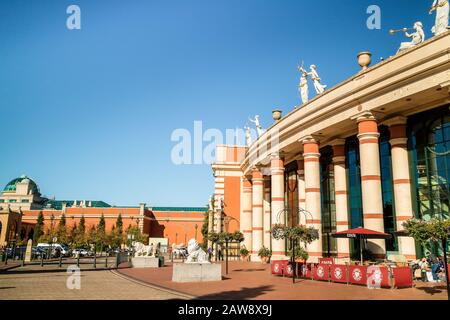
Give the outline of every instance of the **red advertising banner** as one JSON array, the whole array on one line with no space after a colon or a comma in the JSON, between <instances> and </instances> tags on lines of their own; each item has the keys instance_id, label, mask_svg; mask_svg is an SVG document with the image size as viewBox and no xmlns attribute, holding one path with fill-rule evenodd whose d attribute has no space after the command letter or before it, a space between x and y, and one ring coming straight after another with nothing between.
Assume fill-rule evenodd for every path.
<instances>
[{"instance_id":1,"label":"red advertising banner","mask_svg":"<svg viewBox=\"0 0 450 320\"><path fill-rule=\"evenodd\" d=\"M388 268L387 267L379 266L369 266L366 273L367 279L367 285L372 288L387 287L391 287L390 283L390 273Z\"/></svg>"},{"instance_id":2,"label":"red advertising banner","mask_svg":"<svg viewBox=\"0 0 450 320\"><path fill-rule=\"evenodd\" d=\"M367 283L367 274L366 276L367 271L367 267L365 266L349 266L349 282L353 284L361 284L366 285Z\"/></svg>"},{"instance_id":3,"label":"red advertising banner","mask_svg":"<svg viewBox=\"0 0 450 320\"><path fill-rule=\"evenodd\" d=\"M330 265L334 264L334 260L331 256L330 258L319 258L319 264L328 264Z\"/></svg>"},{"instance_id":4,"label":"red advertising banner","mask_svg":"<svg viewBox=\"0 0 450 320\"><path fill-rule=\"evenodd\" d=\"M284 260L274 260L273 262L272 260L271 270L272 274L278 275L282 275L283 273L283 268Z\"/></svg>"},{"instance_id":5,"label":"red advertising banner","mask_svg":"<svg viewBox=\"0 0 450 320\"><path fill-rule=\"evenodd\" d=\"M326 264L316 264L314 268L314 280L321 281L328 281L329 279L329 271L330 265Z\"/></svg>"},{"instance_id":6,"label":"red advertising banner","mask_svg":"<svg viewBox=\"0 0 450 320\"><path fill-rule=\"evenodd\" d=\"M283 275L287 277L293 277L294 273L297 269L297 263L295 262L293 263L289 261L285 261L284 265L283 266Z\"/></svg>"},{"instance_id":7,"label":"red advertising banner","mask_svg":"<svg viewBox=\"0 0 450 320\"><path fill-rule=\"evenodd\" d=\"M330 265L330 277L331 281L336 282L347 283L348 281L347 266L345 265L336 265L332 264L334 265Z\"/></svg>"},{"instance_id":8,"label":"red advertising banner","mask_svg":"<svg viewBox=\"0 0 450 320\"><path fill-rule=\"evenodd\" d=\"M392 269L394 278L394 286L397 288L401 288L412 287L413 285L412 275L412 271L410 267L397 267Z\"/></svg>"},{"instance_id":9,"label":"red advertising banner","mask_svg":"<svg viewBox=\"0 0 450 320\"><path fill-rule=\"evenodd\" d=\"M311 264L308 264L302 263L298 265L298 271L299 277L306 278L312 279L312 269Z\"/></svg>"}]
</instances>

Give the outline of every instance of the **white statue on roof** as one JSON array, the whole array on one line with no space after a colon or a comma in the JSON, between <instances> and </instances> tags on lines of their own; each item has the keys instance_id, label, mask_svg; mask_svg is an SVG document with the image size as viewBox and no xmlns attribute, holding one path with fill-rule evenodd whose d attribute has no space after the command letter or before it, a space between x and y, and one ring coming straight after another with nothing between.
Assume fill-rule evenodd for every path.
<instances>
[{"instance_id":1,"label":"white statue on roof","mask_svg":"<svg viewBox=\"0 0 450 320\"><path fill-rule=\"evenodd\" d=\"M449 22L450 7L449 0L434 0L434 1L431 8L429 13L431 14L435 11L436 11L436 15L435 24L432 29L432 33L437 36L447 31L448 30Z\"/></svg>"},{"instance_id":2,"label":"white statue on roof","mask_svg":"<svg viewBox=\"0 0 450 320\"><path fill-rule=\"evenodd\" d=\"M244 126L246 138L246 142L247 146L250 146L252 143L251 131L250 127L246 126Z\"/></svg>"},{"instance_id":3,"label":"white statue on roof","mask_svg":"<svg viewBox=\"0 0 450 320\"><path fill-rule=\"evenodd\" d=\"M408 49L412 48L424 42L425 40L425 34L423 28L423 24L419 21L415 23L413 29L416 31L413 33L408 33L407 28L403 29L407 37L413 39L409 42L402 42L399 49L397 53L401 52Z\"/></svg>"},{"instance_id":4,"label":"white statue on roof","mask_svg":"<svg viewBox=\"0 0 450 320\"><path fill-rule=\"evenodd\" d=\"M304 68L302 63L302 66L299 66L298 69L301 73L301 76L300 81L298 86L302 102L304 104L308 103L309 99L309 95L308 80L308 73Z\"/></svg>"},{"instance_id":5,"label":"white statue on roof","mask_svg":"<svg viewBox=\"0 0 450 320\"><path fill-rule=\"evenodd\" d=\"M310 72L307 74L310 75L312 80L313 80L315 89L317 93L317 94L321 94L325 91L326 85L321 84L321 79L316 69L316 67L315 65L311 65L310 68Z\"/></svg>"},{"instance_id":6,"label":"white statue on roof","mask_svg":"<svg viewBox=\"0 0 450 320\"><path fill-rule=\"evenodd\" d=\"M264 131L260 123L259 116L260 115L256 115L254 119L249 119L249 121L255 124L258 135L258 137L262 135L264 132Z\"/></svg>"}]
</instances>

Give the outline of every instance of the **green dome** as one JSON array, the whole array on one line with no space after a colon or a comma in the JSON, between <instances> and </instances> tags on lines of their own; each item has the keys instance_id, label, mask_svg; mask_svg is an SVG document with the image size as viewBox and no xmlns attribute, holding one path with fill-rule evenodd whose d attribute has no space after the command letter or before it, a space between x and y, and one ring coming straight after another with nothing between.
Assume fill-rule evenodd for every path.
<instances>
[{"instance_id":1,"label":"green dome","mask_svg":"<svg viewBox=\"0 0 450 320\"><path fill-rule=\"evenodd\" d=\"M34 194L40 194L39 189L37 185L33 180L28 177L24 175L22 175L22 176L11 181L5 186L4 191L8 192L9 191L16 191L16 184L21 182L25 182L29 181L31 189Z\"/></svg>"}]
</instances>

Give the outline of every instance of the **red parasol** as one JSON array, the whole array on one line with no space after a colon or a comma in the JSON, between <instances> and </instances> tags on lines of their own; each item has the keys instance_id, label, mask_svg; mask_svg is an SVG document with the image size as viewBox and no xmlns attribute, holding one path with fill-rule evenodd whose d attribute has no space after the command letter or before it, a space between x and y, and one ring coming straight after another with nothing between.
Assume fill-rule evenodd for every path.
<instances>
[{"instance_id":1,"label":"red parasol","mask_svg":"<svg viewBox=\"0 0 450 320\"><path fill-rule=\"evenodd\" d=\"M363 262L363 250L361 240L364 239L387 239L393 237L389 234L360 227L359 227L357 228L339 232L332 234L333 237L338 238L355 238L353 239L359 238L361 243L360 247L361 265Z\"/></svg>"}]
</instances>

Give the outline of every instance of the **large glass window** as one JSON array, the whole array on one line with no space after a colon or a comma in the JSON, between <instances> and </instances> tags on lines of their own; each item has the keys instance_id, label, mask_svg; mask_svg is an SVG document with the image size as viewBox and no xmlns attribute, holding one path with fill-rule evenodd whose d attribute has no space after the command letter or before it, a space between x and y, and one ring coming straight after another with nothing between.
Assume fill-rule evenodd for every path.
<instances>
[{"instance_id":1,"label":"large glass window","mask_svg":"<svg viewBox=\"0 0 450 320\"><path fill-rule=\"evenodd\" d=\"M363 227L363 211L362 207L361 186L360 166L359 151L359 140L355 136L346 140L346 163L348 182L348 189L349 203L350 215L349 219L351 228Z\"/></svg>"},{"instance_id":2,"label":"large glass window","mask_svg":"<svg viewBox=\"0 0 450 320\"><path fill-rule=\"evenodd\" d=\"M380 168L381 172L382 194L383 205L384 225L385 232L392 233L396 230L394 209L393 186L392 176L391 155L390 136L389 129L383 126L379 128L380 134L379 144L380 154ZM386 251L397 251L398 249L396 238L394 236L393 238L386 240Z\"/></svg>"},{"instance_id":3,"label":"large glass window","mask_svg":"<svg viewBox=\"0 0 450 320\"><path fill-rule=\"evenodd\" d=\"M336 214L335 195L334 172L334 168L332 159L333 157L333 153L331 148L325 148L321 150L320 166L321 188L321 197L322 219L322 233L323 239L322 243L324 255L329 257L337 255L337 240L330 235L336 232Z\"/></svg>"},{"instance_id":4,"label":"large glass window","mask_svg":"<svg viewBox=\"0 0 450 320\"><path fill-rule=\"evenodd\" d=\"M450 203L449 199L450 189L450 113L449 106L444 107L420 114L410 118L408 122L408 148L410 152L410 167L414 185L413 194L416 216L426 220L433 218L449 218L450 212ZM440 248L431 243L421 249L430 250L440 254Z\"/></svg>"}]
</instances>

